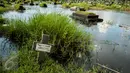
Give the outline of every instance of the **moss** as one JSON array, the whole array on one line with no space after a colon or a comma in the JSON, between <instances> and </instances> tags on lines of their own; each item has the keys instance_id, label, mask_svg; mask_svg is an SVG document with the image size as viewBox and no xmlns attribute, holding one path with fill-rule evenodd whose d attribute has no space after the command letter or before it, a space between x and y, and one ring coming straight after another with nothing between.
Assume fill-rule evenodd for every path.
<instances>
[{"instance_id":1,"label":"moss","mask_svg":"<svg viewBox=\"0 0 130 73\"><path fill-rule=\"evenodd\" d=\"M79 14L88 15L97 15L95 13L83 11L76 11L75 13Z\"/></svg>"},{"instance_id":2,"label":"moss","mask_svg":"<svg viewBox=\"0 0 130 73\"><path fill-rule=\"evenodd\" d=\"M41 4L40 2L40 7L47 7L47 6L46 2L42 2Z\"/></svg>"}]
</instances>

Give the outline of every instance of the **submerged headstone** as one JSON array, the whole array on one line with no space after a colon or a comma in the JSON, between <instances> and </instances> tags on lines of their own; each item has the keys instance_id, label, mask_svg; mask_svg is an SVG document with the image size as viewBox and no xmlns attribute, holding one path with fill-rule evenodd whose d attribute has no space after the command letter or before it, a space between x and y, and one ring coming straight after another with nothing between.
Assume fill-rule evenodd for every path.
<instances>
[{"instance_id":1,"label":"submerged headstone","mask_svg":"<svg viewBox=\"0 0 130 73\"><path fill-rule=\"evenodd\" d=\"M102 20L104 19L97 18L100 16L93 13L86 13L83 11L80 12L77 12L76 14L76 12L72 14L71 18L72 16L72 18L80 21L88 25L91 23L94 24L100 22L104 21Z\"/></svg>"}]
</instances>

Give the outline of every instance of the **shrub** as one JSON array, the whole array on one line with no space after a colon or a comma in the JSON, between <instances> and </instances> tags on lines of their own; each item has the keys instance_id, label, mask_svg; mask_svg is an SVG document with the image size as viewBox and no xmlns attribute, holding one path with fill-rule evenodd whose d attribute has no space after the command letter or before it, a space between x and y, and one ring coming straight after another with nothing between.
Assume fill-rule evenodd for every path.
<instances>
[{"instance_id":1,"label":"shrub","mask_svg":"<svg viewBox=\"0 0 130 73\"><path fill-rule=\"evenodd\" d=\"M40 2L40 7L47 7L47 6L46 2L42 2L41 4Z\"/></svg>"}]
</instances>

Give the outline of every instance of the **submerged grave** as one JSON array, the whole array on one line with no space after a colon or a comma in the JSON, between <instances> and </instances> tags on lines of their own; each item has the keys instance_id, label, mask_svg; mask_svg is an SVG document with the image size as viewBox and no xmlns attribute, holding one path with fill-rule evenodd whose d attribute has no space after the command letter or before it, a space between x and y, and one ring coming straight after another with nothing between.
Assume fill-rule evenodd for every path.
<instances>
[{"instance_id":1,"label":"submerged grave","mask_svg":"<svg viewBox=\"0 0 130 73\"><path fill-rule=\"evenodd\" d=\"M98 23L99 22L103 22L103 19L99 18L99 15L94 14L94 13L82 11L77 11L73 13L71 17L74 19L78 20L84 23L85 24L91 25L91 23L94 25Z\"/></svg>"}]
</instances>

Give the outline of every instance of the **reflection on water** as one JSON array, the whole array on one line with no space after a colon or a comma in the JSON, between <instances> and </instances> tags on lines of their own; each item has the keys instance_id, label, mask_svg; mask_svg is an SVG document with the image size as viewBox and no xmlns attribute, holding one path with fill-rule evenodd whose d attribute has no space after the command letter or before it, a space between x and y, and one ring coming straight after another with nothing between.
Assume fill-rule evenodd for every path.
<instances>
[{"instance_id":1,"label":"reflection on water","mask_svg":"<svg viewBox=\"0 0 130 73\"><path fill-rule=\"evenodd\" d=\"M101 18L105 21L102 23L97 23L99 24L89 27L84 26L86 25L79 25L80 27L84 27L84 29L86 32L90 32L93 36L94 43L96 48L93 52L93 57L94 61L99 63L107 65L114 69L118 69L123 71L123 73L129 73L130 71L130 52L130 28L129 30L128 26L130 26L130 14L117 12L109 11L103 11L89 10L99 15L99 18ZM15 11L11 11L3 14L3 17L12 19L11 18L15 19L17 18L24 19L28 20L28 18L33 16L34 14L39 13L49 13L53 12L65 14L68 15L70 15L74 12L67 9L65 9L61 8L61 5L53 6L55 5L48 5L48 8L42 8L38 6L25 6L26 9L28 9L23 12L25 13L19 13ZM123 27L119 27L119 25L128 25L127 27L127 29ZM108 21L112 21L112 25L108 23L103 23L106 22Z\"/></svg>"},{"instance_id":2,"label":"reflection on water","mask_svg":"<svg viewBox=\"0 0 130 73\"><path fill-rule=\"evenodd\" d=\"M102 33L106 33L110 25L108 24L101 24L99 25L98 26L99 32Z\"/></svg>"},{"instance_id":3,"label":"reflection on water","mask_svg":"<svg viewBox=\"0 0 130 73\"><path fill-rule=\"evenodd\" d=\"M6 38L0 37L0 56L2 56L2 60L4 61L4 60L8 59L8 57L12 54L16 54L17 50L16 51L15 45L8 41Z\"/></svg>"},{"instance_id":4,"label":"reflection on water","mask_svg":"<svg viewBox=\"0 0 130 73\"><path fill-rule=\"evenodd\" d=\"M120 13L109 11L98 11L92 10L92 12L94 12L99 15L100 18L103 18L104 22L102 23L98 23L97 25L89 27L86 27L85 30L86 32L90 32L93 36L93 38L95 46L96 49L93 51L93 55L96 55L94 56L93 56L94 62L96 62L107 65L108 66L111 68L116 69L123 72L124 73L129 73L130 71L129 69L130 65L130 44L129 46L130 42L130 26L129 28L130 24L129 25L130 21L130 14ZM112 21L112 25L108 23L104 23L108 21ZM85 27L85 25L78 25L81 27ZM121 27L119 27L119 25L124 25Z\"/></svg>"},{"instance_id":5,"label":"reflection on water","mask_svg":"<svg viewBox=\"0 0 130 73\"><path fill-rule=\"evenodd\" d=\"M55 5L57 6L53 5L48 5L48 8L44 8L37 6L33 6L25 5L24 7L27 9L23 12L25 13L21 13L14 11L10 11L6 13L3 14L3 17L13 19L19 19L17 18L21 19L28 20L28 18L33 16L34 14L41 13L53 13L51 12L62 13L64 15L71 15L72 13L73 12L68 9L65 9L61 8L61 5Z\"/></svg>"}]
</instances>

